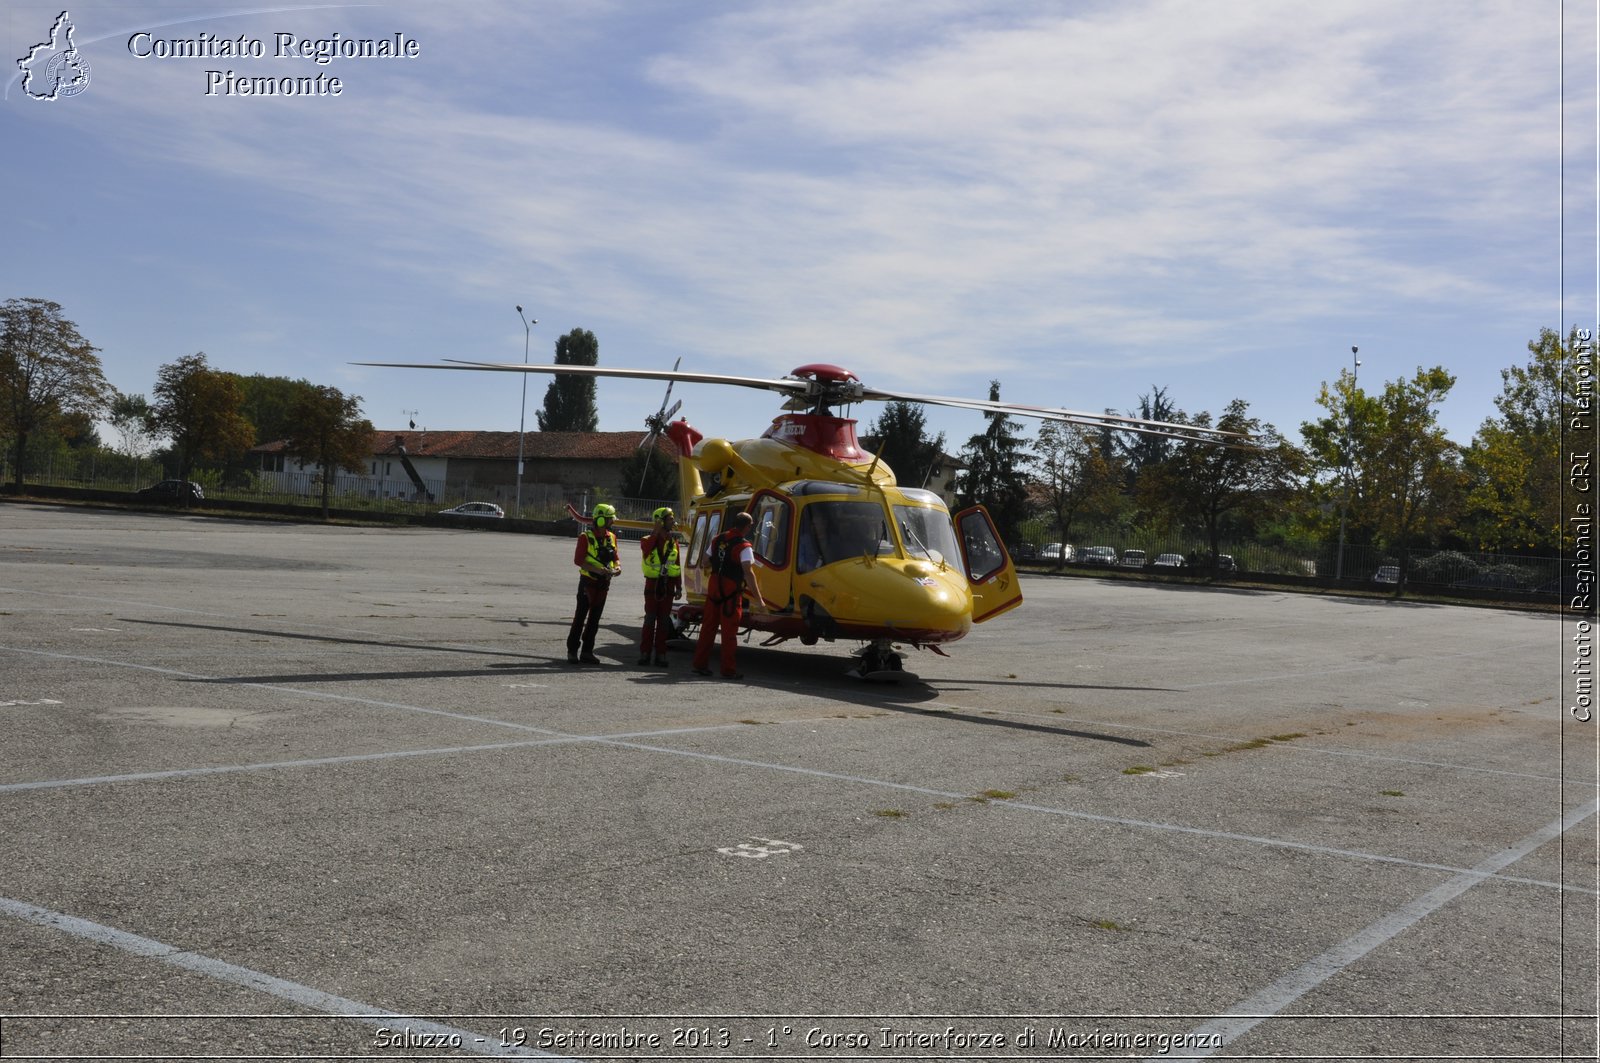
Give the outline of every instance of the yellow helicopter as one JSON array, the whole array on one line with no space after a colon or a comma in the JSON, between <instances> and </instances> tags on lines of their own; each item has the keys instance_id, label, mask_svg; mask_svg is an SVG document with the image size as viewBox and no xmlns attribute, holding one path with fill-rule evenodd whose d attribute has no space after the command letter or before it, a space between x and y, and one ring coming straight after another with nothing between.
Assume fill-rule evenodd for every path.
<instances>
[{"instance_id":1,"label":"yellow helicopter","mask_svg":"<svg viewBox=\"0 0 1600 1063\"><path fill-rule=\"evenodd\" d=\"M988 401L911 394L868 388L850 371L832 364L808 364L776 379L701 373L562 365L449 361L444 364L356 363L371 366L668 380L667 398L646 425L670 439L678 456L685 599L674 614L680 635L700 624L709 576L707 547L735 513L751 513L756 583L772 609L745 609L745 626L769 634L763 646L798 638L804 645L847 639L863 642L850 676L872 680L911 679L896 643L944 654L942 645L965 637L972 628L1021 605L1022 595L1014 565L987 510L977 505L952 514L936 492L899 485L892 470L858 445L855 420L838 415L838 408L864 401L905 401L1032 417L1210 443L1228 434L1176 423ZM783 411L760 438L735 442L704 436L685 420L667 421L682 404L667 408L673 382L756 387L786 396ZM650 521L617 520L619 526L648 530Z\"/></svg>"}]
</instances>

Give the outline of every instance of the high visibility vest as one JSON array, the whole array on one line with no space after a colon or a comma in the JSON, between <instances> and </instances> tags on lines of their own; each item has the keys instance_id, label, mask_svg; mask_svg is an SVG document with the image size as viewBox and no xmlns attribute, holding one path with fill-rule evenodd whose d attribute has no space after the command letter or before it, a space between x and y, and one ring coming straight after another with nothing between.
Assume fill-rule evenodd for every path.
<instances>
[{"instance_id":1,"label":"high visibility vest","mask_svg":"<svg viewBox=\"0 0 1600 1063\"><path fill-rule=\"evenodd\" d=\"M614 534L608 530L602 532L597 536L593 530L586 530L585 535L587 550L586 560L590 563L607 569L617 559L617 542ZM589 572L585 571L584 575L588 576Z\"/></svg>"},{"instance_id":2,"label":"high visibility vest","mask_svg":"<svg viewBox=\"0 0 1600 1063\"><path fill-rule=\"evenodd\" d=\"M681 575L679 544L675 538L668 537L664 548L660 543L653 549L644 554L642 562L643 574L646 579L656 579L663 575L674 579Z\"/></svg>"}]
</instances>

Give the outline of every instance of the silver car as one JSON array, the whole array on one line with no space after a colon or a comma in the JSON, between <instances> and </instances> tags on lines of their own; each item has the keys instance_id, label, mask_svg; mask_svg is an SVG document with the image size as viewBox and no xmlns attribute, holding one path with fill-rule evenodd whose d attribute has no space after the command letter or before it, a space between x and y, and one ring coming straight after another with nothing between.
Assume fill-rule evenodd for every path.
<instances>
[{"instance_id":1,"label":"silver car","mask_svg":"<svg viewBox=\"0 0 1600 1063\"><path fill-rule=\"evenodd\" d=\"M440 511L440 515L462 517L496 519L504 518L505 514L502 508L496 504L484 502L468 502L449 509Z\"/></svg>"}]
</instances>

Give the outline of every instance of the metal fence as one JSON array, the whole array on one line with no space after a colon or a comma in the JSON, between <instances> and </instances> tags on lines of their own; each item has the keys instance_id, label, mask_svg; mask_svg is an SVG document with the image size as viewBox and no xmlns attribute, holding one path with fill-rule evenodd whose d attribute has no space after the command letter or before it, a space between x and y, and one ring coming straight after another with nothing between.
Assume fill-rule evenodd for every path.
<instances>
[{"instance_id":1,"label":"metal fence","mask_svg":"<svg viewBox=\"0 0 1600 1063\"><path fill-rule=\"evenodd\" d=\"M567 518L569 505L585 514L600 500L612 504L623 518L648 520L657 506L674 504L672 500L620 498L597 488L575 489L556 484L523 482L519 505L515 485L461 485L424 477L422 490L407 482L402 491L394 479L340 473L335 477L330 494L330 507L345 511L365 511L377 514L431 514L468 502L492 502L501 506L508 516L540 521ZM191 474L202 486L207 500L232 500L313 507L321 506L323 482L318 472L289 470L281 472L246 471L225 476L212 470ZM84 458L45 462L41 468L30 468L25 482L45 486L132 492L176 475L148 460L139 462L101 455L99 460ZM0 484L14 481L14 467L8 459L0 458Z\"/></svg>"},{"instance_id":2,"label":"metal fence","mask_svg":"<svg viewBox=\"0 0 1600 1063\"><path fill-rule=\"evenodd\" d=\"M1335 579L1340 585L1394 586L1403 569L1406 583L1412 586L1526 594L1559 594L1562 563L1560 558L1430 549L1411 550L1405 557L1377 547L1344 545L1342 557L1337 542L1306 541L1269 544L1224 541L1217 552L1227 573ZM1211 569L1210 549L1189 539L1166 539L1147 536L1105 536L1066 545L1064 563L1080 563L1090 547L1110 548L1120 560L1131 550L1144 552L1140 567L1165 554L1182 556L1187 567L1207 571ZM1058 562L1057 557L1035 554L1030 563L1047 565ZM1029 543L1018 550L1020 554L1044 550L1044 546Z\"/></svg>"},{"instance_id":3,"label":"metal fence","mask_svg":"<svg viewBox=\"0 0 1600 1063\"><path fill-rule=\"evenodd\" d=\"M1343 585L1393 586L1403 568L1407 585L1498 593L1508 596L1561 593L1562 564L1559 558L1442 550L1415 550L1403 558L1376 547L1344 545L1342 555L1337 542L1307 541L1270 544L1239 542L1222 543L1219 555L1231 559L1230 573L1332 579ZM511 517L553 521L568 516L568 505L585 514L600 500L612 504L624 519L648 520L654 508L674 500L618 497L599 489L574 489L552 484L522 483L520 511L513 485L461 486L424 478L428 500L411 484L402 494L394 480L341 474L335 478L332 508L387 514L431 514L469 501L488 501L501 505ZM39 485L130 492L170 476L155 463L92 451L44 461L43 467L30 471L26 480ZM230 484L217 472L195 473L209 500L237 500L320 507L323 481L317 472L250 472L234 475ZM1067 545L1065 563L1077 563L1091 547L1109 547L1120 559L1131 550L1143 550L1145 564L1164 554L1180 554L1191 568L1210 570L1210 550L1193 539L1103 532ZM1028 542L1017 549L1020 561L1051 565L1057 558L1032 556L1046 544ZM0 484L15 478L9 457L0 457Z\"/></svg>"}]
</instances>

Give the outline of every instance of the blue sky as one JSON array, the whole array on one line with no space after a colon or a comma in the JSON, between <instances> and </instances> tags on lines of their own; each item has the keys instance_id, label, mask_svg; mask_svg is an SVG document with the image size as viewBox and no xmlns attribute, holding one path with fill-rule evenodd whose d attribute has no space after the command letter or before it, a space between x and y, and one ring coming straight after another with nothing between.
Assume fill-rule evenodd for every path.
<instances>
[{"instance_id":1,"label":"blue sky","mask_svg":"<svg viewBox=\"0 0 1600 1063\"><path fill-rule=\"evenodd\" d=\"M23 93L14 61L46 37L62 6L11 0L0 19L10 79L0 111L7 161L0 174L7 221L0 298L38 296L62 303L122 391L149 394L160 365L200 350L219 368L306 378L358 394L375 425L463 429L515 429L521 409L515 377L357 368L351 361L523 360L522 304L534 318L532 360L550 362L556 337L577 326L596 332L604 365L779 376L806 362L840 363L880 389L983 398L995 378L1007 400L1090 410L1128 410L1157 385L1190 414L1240 399L1292 437L1358 344L1366 386L1440 363L1459 378L1442 416L1453 438L1468 442L1539 328L1563 325L1561 246L1566 235L1565 325L1596 319L1594 3L1181 2L609 2L590 0L306 7L189 2L77 3L68 8L91 82L73 97L39 101ZM679 385L685 415L708 435L758 435L778 407L761 392ZM276 35L416 40L417 58L339 58L326 65L274 55ZM252 77L339 77L340 96L207 96L208 69ZM241 36L264 43L264 58L136 57L128 44L139 30L161 40ZM660 402L661 385L600 383L601 428L637 429ZM984 424L976 412L929 411L952 452ZM547 382L528 382L528 425ZM1561 49L1568 67L1563 146Z\"/></svg>"}]
</instances>

